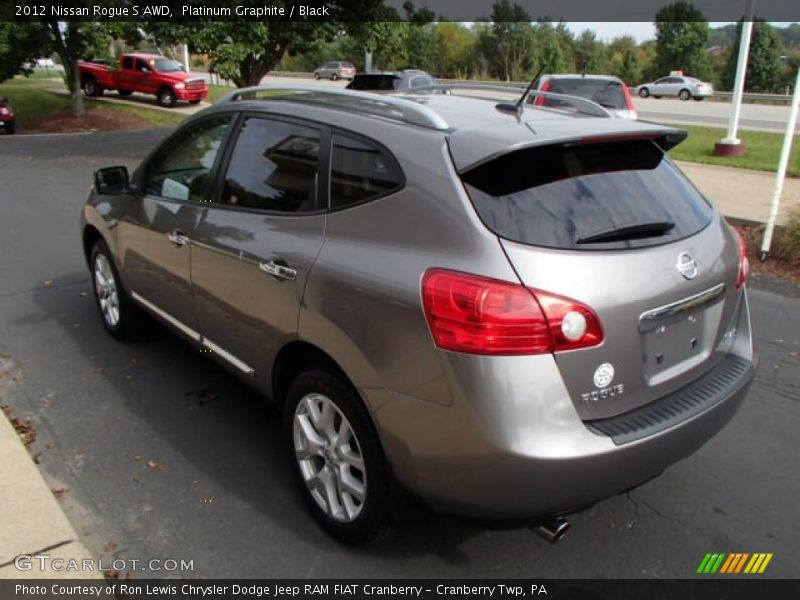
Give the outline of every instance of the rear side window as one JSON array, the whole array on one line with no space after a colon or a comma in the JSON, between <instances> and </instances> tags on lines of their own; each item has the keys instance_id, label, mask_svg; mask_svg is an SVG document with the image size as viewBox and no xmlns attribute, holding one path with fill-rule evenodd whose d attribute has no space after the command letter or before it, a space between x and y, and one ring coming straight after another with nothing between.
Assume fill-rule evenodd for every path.
<instances>
[{"instance_id":1,"label":"rear side window","mask_svg":"<svg viewBox=\"0 0 800 600\"><path fill-rule=\"evenodd\" d=\"M133 67L133 58L129 56L125 56L122 60L122 68L125 69L132 69Z\"/></svg>"},{"instance_id":2,"label":"rear side window","mask_svg":"<svg viewBox=\"0 0 800 600\"><path fill-rule=\"evenodd\" d=\"M356 75L352 82L347 87L348 89L363 90L369 90L390 91L395 89L398 79L393 75Z\"/></svg>"},{"instance_id":3,"label":"rear side window","mask_svg":"<svg viewBox=\"0 0 800 600\"><path fill-rule=\"evenodd\" d=\"M337 133L333 137L331 162L330 205L332 209L339 208L372 200L399 189L403 183L403 176L395 160L384 150L375 144Z\"/></svg>"},{"instance_id":4,"label":"rear side window","mask_svg":"<svg viewBox=\"0 0 800 600\"><path fill-rule=\"evenodd\" d=\"M293 123L261 118L247 118L238 136L225 177L221 203L230 206L290 213L312 212L319 209L317 198L317 183L320 137L320 130Z\"/></svg>"},{"instance_id":5,"label":"rear side window","mask_svg":"<svg viewBox=\"0 0 800 600\"><path fill-rule=\"evenodd\" d=\"M628 109L622 85L619 81L611 80L587 78L575 78L569 79L559 78L553 80L547 91L551 92L577 96L591 100L607 108L616 109ZM567 106L568 103L550 98L546 98L544 104L551 107Z\"/></svg>"},{"instance_id":6,"label":"rear side window","mask_svg":"<svg viewBox=\"0 0 800 600\"><path fill-rule=\"evenodd\" d=\"M712 208L656 144L649 140L591 144L535 147L511 153L471 170L461 177L480 217L487 227L501 237L525 244L552 248L589 250L645 247L672 242L693 235L707 226L713 215Z\"/></svg>"}]
</instances>

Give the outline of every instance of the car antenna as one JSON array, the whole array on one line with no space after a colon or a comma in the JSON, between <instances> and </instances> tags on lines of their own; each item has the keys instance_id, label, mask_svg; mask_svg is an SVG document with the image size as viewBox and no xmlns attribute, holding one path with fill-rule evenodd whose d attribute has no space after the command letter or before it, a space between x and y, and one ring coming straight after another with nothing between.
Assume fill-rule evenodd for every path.
<instances>
[{"instance_id":1,"label":"car antenna","mask_svg":"<svg viewBox=\"0 0 800 600\"><path fill-rule=\"evenodd\" d=\"M544 65L543 64L532 79L527 87L516 103L513 104L509 103L499 103L494 107L498 110L505 112L512 112L518 115L522 113L522 106L525 99L538 79L544 69Z\"/></svg>"}]
</instances>

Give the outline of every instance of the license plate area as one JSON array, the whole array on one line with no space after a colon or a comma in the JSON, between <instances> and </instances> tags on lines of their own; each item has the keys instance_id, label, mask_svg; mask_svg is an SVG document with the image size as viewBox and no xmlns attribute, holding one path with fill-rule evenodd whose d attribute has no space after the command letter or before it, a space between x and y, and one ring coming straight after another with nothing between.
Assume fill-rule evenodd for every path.
<instances>
[{"instance_id":1,"label":"license plate area","mask_svg":"<svg viewBox=\"0 0 800 600\"><path fill-rule=\"evenodd\" d=\"M719 302L711 306L691 310L649 321L641 327L645 378L648 384L652 386L662 383L687 371L707 359L713 349L716 339L722 312L723 303Z\"/></svg>"}]
</instances>

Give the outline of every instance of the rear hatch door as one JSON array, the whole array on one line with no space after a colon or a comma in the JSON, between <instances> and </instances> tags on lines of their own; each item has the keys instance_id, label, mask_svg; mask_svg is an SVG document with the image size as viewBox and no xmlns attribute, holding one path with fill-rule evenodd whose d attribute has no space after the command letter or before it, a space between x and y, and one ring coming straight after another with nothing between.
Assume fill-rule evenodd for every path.
<instances>
[{"instance_id":1,"label":"rear hatch door","mask_svg":"<svg viewBox=\"0 0 800 600\"><path fill-rule=\"evenodd\" d=\"M722 358L724 337L734 319L739 293L735 288L738 271L738 244L724 221L652 139L615 137L520 148L461 173L465 187L483 223L498 235L505 252L524 285L579 301L598 314L605 336L599 346L555 353L557 364L581 418L587 420L611 417L636 408L681 388L711 368Z\"/></svg>"}]
</instances>

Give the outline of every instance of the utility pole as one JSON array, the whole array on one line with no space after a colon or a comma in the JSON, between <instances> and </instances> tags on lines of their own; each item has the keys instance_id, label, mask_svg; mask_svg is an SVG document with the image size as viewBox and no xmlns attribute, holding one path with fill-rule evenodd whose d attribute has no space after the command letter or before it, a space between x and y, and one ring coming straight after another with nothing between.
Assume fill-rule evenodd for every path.
<instances>
[{"instance_id":1,"label":"utility pole","mask_svg":"<svg viewBox=\"0 0 800 600\"><path fill-rule=\"evenodd\" d=\"M732 101L732 109L726 138L715 144L713 154L719 156L742 156L746 150L746 144L742 143L737 137L746 72L753 26L755 0L747 0L747 6L742 27Z\"/></svg>"}]
</instances>

